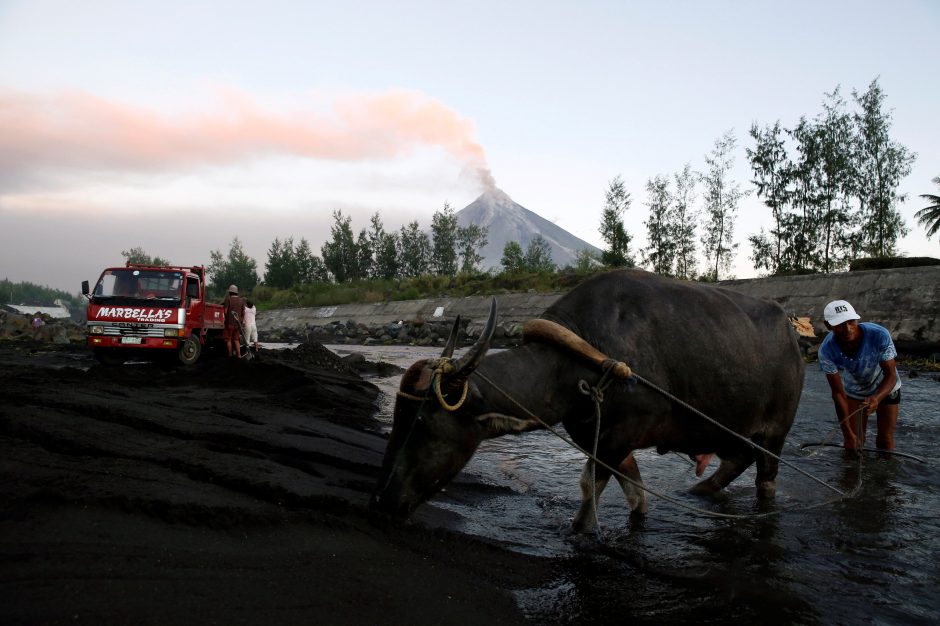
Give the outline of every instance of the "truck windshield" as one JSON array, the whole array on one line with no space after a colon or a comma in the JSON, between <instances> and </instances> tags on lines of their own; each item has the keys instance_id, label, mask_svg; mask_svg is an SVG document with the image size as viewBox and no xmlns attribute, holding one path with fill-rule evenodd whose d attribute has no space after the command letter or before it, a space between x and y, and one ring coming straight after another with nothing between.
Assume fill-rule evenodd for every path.
<instances>
[{"instance_id":1,"label":"truck windshield","mask_svg":"<svg viewBox=\"0 0 940 626\"><path fill-rule=\"evenodd\" d=\"M181 300L184 280L182 272L170 270L158 270L127 268L105 270L96 285L93 294L94 299L114 299L122 301L144 301L165 306L178 305Z\"/></svg>"}]
</instances>

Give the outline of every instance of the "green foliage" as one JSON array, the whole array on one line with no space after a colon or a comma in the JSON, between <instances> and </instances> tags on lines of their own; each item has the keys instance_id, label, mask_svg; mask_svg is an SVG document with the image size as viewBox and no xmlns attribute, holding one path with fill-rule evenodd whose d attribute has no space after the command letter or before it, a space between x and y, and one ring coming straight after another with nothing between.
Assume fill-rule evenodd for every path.
<instances>
[{"instance_id":1,"label":"green foliage","mask_svg":"<svg viewBox=\"0 0 940 626\"><path fill-rule=\"evenodd\" d=\"M751 182L755 185L758 196L764 198L764 204L771 208L774 224L768 234L753 235L748 238L752 244L752 259L755 269L766 269L776 274L783 266L783 252L788 236L783 227L791 198L791 192L789 187L792 167L784 143L783 132L779 120L772 126L765 126L762 131L755 123L751 125L750 134L755 142L755 149L746 148L746 153L750 162L754 176Z\"/></svg>"},{"instance_id":2,"label":"green foliage","mask_svg":"<svg viewBox=\"0 0 940 626\"><path fill-rule=\"evenodd\" d=\"M682 170L674 175L676 186L672 197L673 203L671 213L672 233L675 259L674 276L681 279L690 280L694 277L697 270L696 249L695 241L696 235L696 229L699 217L698 211L693 208L695 193L696 177L688 162Z\"/></svg>"},{"instance_id":3,"label":"green foliage","mask_svg":"<svg viewBox=\"0 0 940 626\"><path fill-rule=\"evenodd\" d=\"M847 209L853 185L853 172L851 159L853 142L851 117L845 112L845 104L840 95L838 87L830 94L826 94L823 113L816 118L814 130L817 135L818 156L814 173L817 191L817 208L821 226L820 249L820 269L826 273L845 267L854 247L853 216Z\"/></svg>"},{"instance_id":4,"label":"green foliage","mask_svg":"<svg viewBox=\"0 0 940 626\"><path fill-rule=\"evenodd\" d=\"M400 269L398 254L398 236L394 233L387 233L381 220L378 211L372 215L370 222L370 228L368 232L368 238L369 246L373 256L373 262L370 277L381 279L391 279L397 277Z\"/></svg>"},{"instance_id":5,"label":"green foliage","mask_svg":"<svg viewBox=\"0 0 940 626\"><path fill-rule=\"evenodd\" d=\"M171 266L172 263L158 256L152 257L144 251L142 247L134 247L129 250L122 251L121 254L125 259L125 263L130 263L155 266Z\"/></svg>"},{"instance_id":6,"label":"green foliage","mask_svg":"<svg viewBox=\"0 0 940 626\"><path fill-rule=\"evenodd\" d=\"M505 244L501 260L502 274L511 275L520 275L554 273L557 269L552 257L550 244L540 235L536 235L529 243L524 253L519 243L515 241L510 241Z\"/></svg>"},{"instance_id":7,"label":"green foliage","mask_svg":"<svg viewBox=\"0 0 940 626\"><path fill-rule=\"evenodd\" d=\"M601 265L600 257L589 249L585 248L577 251L576 260L574 269L576 274L588 274L598 269Z\"/></svg>"},{"instance_id":8,"label":"green foliage","mask_svg":"<svg viewBox=\"0 0 940 626\"><path fill-rule=\"evenodd\" d=\"M418 221L413 221L406 226L402 226L398 240L399 275L405 278L412 278L429 273L431 265L431 244L428 235L421 231Z\"/></svg>"},{"instance_id":9,"label":"green foliage","mask_svg":"<svg viewBox=\"0 0 940 626\"><path fill-rule=\"evenodd\" d=\"M465 273L477 273L479 270L479 266L483 259L480 251L488 242L488 229L475 224L471 224L467 226L458 228L456 241L457 247L457 253L461 260L460 265L460 272Z\"/></svg>"},{"instance_id":10,"label":"green foliage","mask_svg":"<svg viewBox=\"0 0 940 626\"><path fill-rule=\"evenodd\" d=\"M855 158L856 178L856 192L860 205L861 231L861 245L863 250L873 256L890 256L895 254L897 240L908 232L896 206L906 198L897 192L901 180L909 174L916 156L899 143L890 139L891 113L882 108L886 97L875 78L863 95L853 91L853 95L861 110L854 117L858 133Z\"/></svg>"},{"instance_id":11,"label":"green foliage","mask_svg":"<svg viewBox=\"0 0 940 626\"><path fill-rule=\"evenodd\" d=\"M556 266L552 258L552 254L550 244L541 235L537 235L529 242L524 256L523 267L525 271L540 274L551 273L556 270Z\"/></svg>"},{"instance_id":12,"label":"green foliage","mask_svg":"<svg viewBox=\"0 0 940 626\"><path fill-rule=\"evenodd\" d=\"M231 284L237 285L241 294L250 294L259 281L256 261L246 255L237 236L233 240L227 255L223 255L221 251L215 250L210 253L210 263L206 269L210 277L210 287L215 296L220 296L225 293Z\"/></svg>"},{"instance_id":13,"label":"green foliage","mask_svg":"<svg viewBox=\"0 0 940 626\"><path fill-rule=\"evenodd\" d=\"M737 244L733 242L734 225L739 202L747 193L741 191L737 183L729 177L733 166L733 154L736 142L733 132L729 130L717 140L711 154L705 158L709 171L702 176L705 192L705 207L706 219L702 241L706 258L710 260L714 279L718 281L720 270L729 270Z\"/></svg>"},{"instance_id":14,"label":"green foliage","mask_svg":"<svg viewBox=\"0 0 940 626\"><path fill-rule=\"evenodd\" d=\"M618 175L609 182L609 186L605 195L606 201L602 214L600 233L607 246L602 255L601 262L610 267L633 267L635 264L630 252L630 245L632 238L625 229L623 218L624 213L629 209L631 202L630 194L626 191L622 178Z\"/></svg>"},{"instance_id":15,"label":"green foliage","mask_svg":"<svg viewBox=\"0 0 940 626\"><path fill-rule=\"evenodd\" d=\"M450 277L433 275L428 273L408 279L355 281L341 284L331 283L319 283L297 286L284 290L275 289L265 286L258 286L252 295L261 310L289 307L314 307L361 302L393 301L410 300L432 297L464 297L484 294L533 291L547 293L570 289L603 268L595 268L586 272L567 271L558 273L504 272L494 276L487 274L460 274Z\"/></svg>"},{"instance_id":16,"label":"green foliage","mask_svg":"<svg viewBox=\"0 0 940 626\"><path fill-rule=\"evenodd\" d=\"M331 228L331 239L321 247L321 254L324 265L336 282L342 283L361 279L359 251L351 227L351 217L344 217L341 211L333 211L334 224Z\"/></svg>"},{"instance_id":17,"label":"green foliage","mask_svg":"<svg viewBox=\"0 0 940 626\"><path fill-rule=\"evenodd\" d=\"M647 246L643 251L643 263L650 267L657 274L672 275L675 259L676 247L675 226L673 222L673 199L669 189L670 180L666 177L658 175L647 181L646 187L648 198L646 203L649 210L648 218L644 223L647 228Z\"/></svg>"},{"instance_id":18,"label":"green foliage","mask_svg":"<svg viewBox=\"0 0 940 626\"><path fill-rule=\"evenodd\" d=\"M81 297L64 291L45 286L38 285L30 282L13 282L5 278L0 281L0 296L3 302L20 305L55 306L55 300L61 300L71 309L82 308L86 301Z\"/></svg>"},{"instance_id":19,"label":"green foliage","mask_svg":"<svg viewBox=\"0 0 940 626\"><path fill-rule=\"evenodd\" d=\"M897 240L907 232L896 206L905 198L896 192L901 179L909 173L914 155L889 137L890 114L883 110L884 95L875 79L865 94L852 93L858 110L850 114L837 88L825 95L822 112L810 121L802 116L795 128L784 130L794 143L795 153L791 159L783 142L779 122L760 131L756 124L750 130L756 147L747 150L758 194L773 213L774 225L769 232L749 236L755 269L767 269L773 274L783 274L795 269L829 272L844 269L851 259L864 252L874 256L892 256Z\"/></svg>"},{"instance_id":20,"label":"green foliage","mask_svg":"<svg viewBox=\"0 0 940 626\"><path fill-rule=\"evenodd\" d=\"M430 263L432 271L438 275L451 276L457 274L457 234L458 228L457 217L449 203L445 202L442 210L434 213L432 217L431 227L432 237L431 256Z\"/></svg>"},{"instance_id":21,"label":"green foliage","mask_svg":"<svg viewBox=\"0 0 940 626\"><path fill-rule=\"evenodd\" d=\"M508 241L504 246L500 263L504 273L515 274L523 271L524 263L524 257L522 249L518 241Z\"/></svg>"},{"instance_id":22,"label":"green foliage","mask_svg":"<svg viewBox=\"0 0 940 626\"><path fill-rule=\"evenodd\" d=\"M925 228L926 234L928 238L936 234L940 229L940 196L931 194L922 194L920 197L930 202L930 205L916 212L915 215L920 225ZM936 185L940 186L940 175L931 180Z\"/></svg>"},{"instance_id":23,"label":"green foliage","mask_svg":"<svg viewBox=\"0 0 940 626\"><path fill-rule=\"evenodd\" d=\"M268 252L268 256L265 266L265 273L264 280L265 284L275 288L285 289L299 283L299 271L292 237L286 238L283 243L276 237Z\"/></svg>"}]
</instances>

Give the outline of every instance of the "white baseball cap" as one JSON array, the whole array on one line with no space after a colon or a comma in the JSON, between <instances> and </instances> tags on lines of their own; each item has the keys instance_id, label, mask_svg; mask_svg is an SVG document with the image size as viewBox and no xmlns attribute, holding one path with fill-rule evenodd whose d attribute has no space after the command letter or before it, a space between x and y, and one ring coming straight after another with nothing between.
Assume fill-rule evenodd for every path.
<instances>
[{"instance_id":1,"label":"white baseball cap","mask_svg":"<svg viewBox=\"0 0 940 626\"><path fill-rule=\"evenodd\" d=\"M850 303L844 300L836 300L827 304L824 310L824 317L826 322L831 326L837 326L847 321L860 319L860 317Z\"/></svg>"}]
</instances>

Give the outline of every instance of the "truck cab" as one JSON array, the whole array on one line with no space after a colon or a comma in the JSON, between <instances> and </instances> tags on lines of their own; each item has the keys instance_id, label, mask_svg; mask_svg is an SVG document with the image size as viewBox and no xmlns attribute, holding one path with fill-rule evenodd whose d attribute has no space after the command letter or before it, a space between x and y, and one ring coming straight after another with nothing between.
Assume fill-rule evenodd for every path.
<instances>
[{"instance_id":1,"label":"truck cab","mask_svg":"<svg viewBox=\"0 0 940 626\"><path fill-rule=\"evenodd\" d=\"M162 353L175 353L180 362L189 365L197 360L207 342L220 338L224 323L223 306L206 302L205 268L201 266L184 267L176 266L161 267L129 263L124 267L105 268L92 290L86 280L82 285L82 292L89 300L87 311L87 342L100 362L107 364L119 364L131 358L150 359Z\"/></svg>"}]
</instances>

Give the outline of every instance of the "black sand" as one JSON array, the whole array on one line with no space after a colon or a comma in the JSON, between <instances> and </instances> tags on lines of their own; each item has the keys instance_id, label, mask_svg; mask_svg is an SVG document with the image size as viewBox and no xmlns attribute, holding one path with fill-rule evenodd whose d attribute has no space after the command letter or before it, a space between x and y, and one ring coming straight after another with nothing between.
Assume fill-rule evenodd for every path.
<instances>
[{"instance_id":1,"label":"black sand","mask_svg":"<svg viewBox=\"0 0 940 626\"><path fill-rule=\"evenodd\" d=\"M211 356L190 369L147 364L100 368L84 348L9 342L0 344L0 616L2 624L341 623L524 623L509 591L543 584L552 572L550 561L518 555L452 531L442 511L424 506L415 522L404 525L370 514L367 506L386 442L371 417L376 388L338 365L324 348L234 362Z\"/></svg>"}]
</instances>

